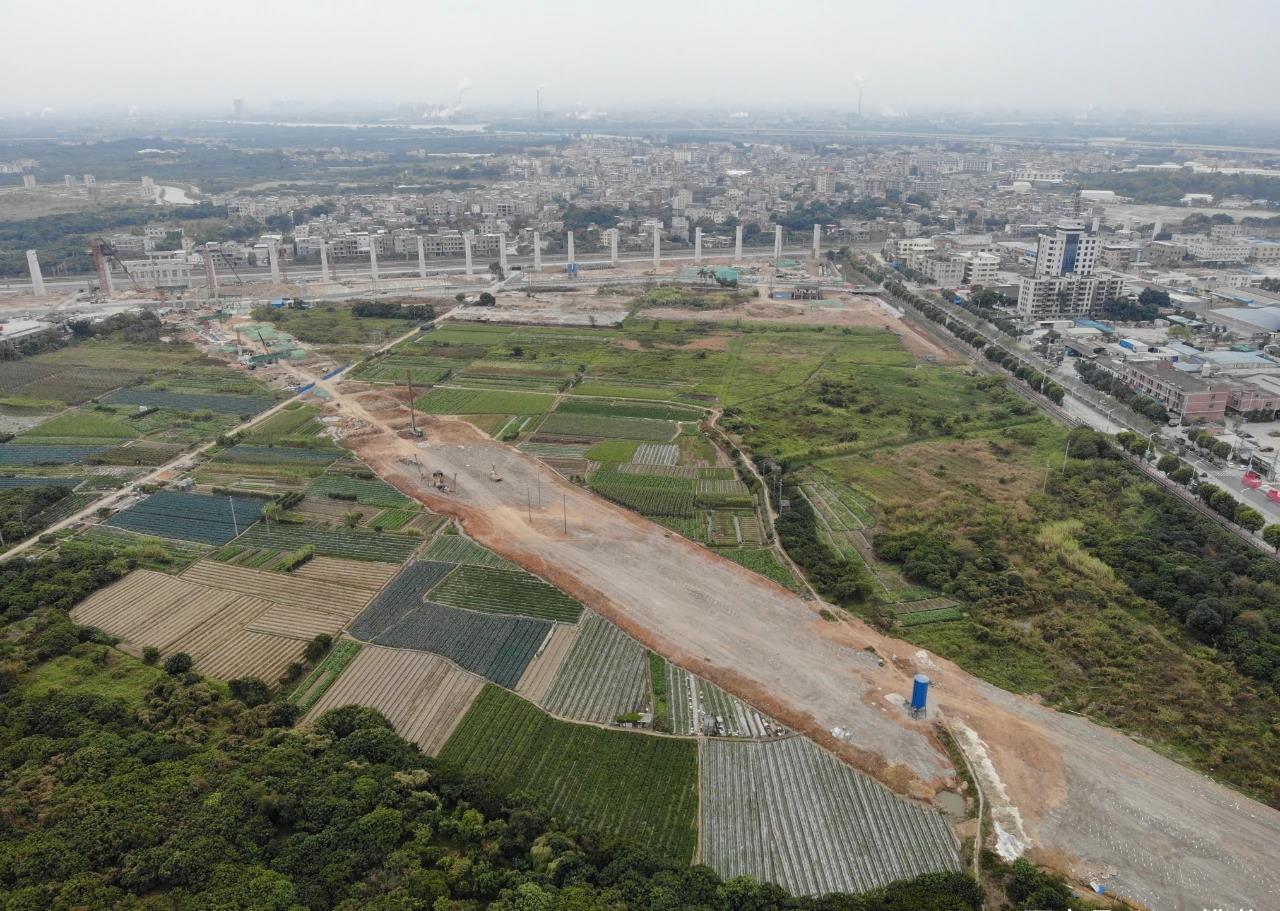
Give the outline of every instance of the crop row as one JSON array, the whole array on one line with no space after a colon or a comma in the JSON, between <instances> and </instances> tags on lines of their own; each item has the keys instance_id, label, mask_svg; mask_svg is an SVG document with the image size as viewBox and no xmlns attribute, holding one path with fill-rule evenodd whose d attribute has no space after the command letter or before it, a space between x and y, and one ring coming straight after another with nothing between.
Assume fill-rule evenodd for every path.
<instances>
[{"instance_id":1,"label":"crop row","mask_svg":"<svg viewBox=\"0 0 1280 911\"><path fill-rule=\"evenodd\" d=\"M905 626L916 626L939 622L953 621L963 619L965 615L961 608L957 606L953 606L921 611L909 612L898 614L897 619Z\"/></svg>"},{"instance_id":2,"label":"crop row","mask_svg":"<svg viewBox=\"0 0 1280 911\"><path fill-rule=\"evenodd\" d=\"M320 555L395 563L403 562L421 543L418 537L393 533L304 526L273 523L268 536L261 524L251 527L237 542L251 546L280 548L292 551L308 544L314 545L316 553Z\"/></svg>"},{"instance_id":3,"label":"crop row","mask_svg":"<svg viewBox=\"0 0 1280 911\"><path fill-rule=\"evenodd\" d=\"M531 377L512 375L475 374L467 372L454 374L451 383L475 389L511 390L553 394L560 391L566 384L568 380L551 377Z\"/></svg>"},{"instance_id":4,"label":"crop row","mask_svg":"<svg viewBox=\"0 0 1280 911\"><path fill-rule=\"evenodd\" d=\"M552 623L527 617L482 613L449 607L428 601L415 604L391 626L372 640L383 645L429 651L446 657L463 667L508 688L515 688L528 665L553 627Z\"/></svg>"},{"instance_id":5,"label":"crop row","mask_svg":"<svg viewBox=\"0 0 1280 911\"><path fill-rule=\"evenodd\" d=\"M780 559L772 548L735 548L731 547L718 550L721 555L793 591L800 591L800 586L791 570Z\"/></svg>"},{"instance_id":6,"label":"crop row","mask_svg":"<svg viewBox=\"0 0 1280 911\"><path fill-rule=\"evenodd\" d=\"M290 698L298 707L299 711L304 714L318 701L359 653L363 643L348 640L344 640L337 643L319 666L312 671L294 691Z\"/></svg>"},{"instance_id":7,"label":"crop row","mask_svg":"<svg viewBox=\"0 0 1280 911\"><path fill-rule=\"evenodd\" d=\"M680 455L679 446L672 444L645 444L639 446L635 451L632 462L642 464L675 466Z\"/></svg>"},{"instance_id":8,"label":"crop row","mask_svg":"<svg viewBox=\"0 0 1280 911\"><path fill-rule=\"evenodd\" d=\"M369 605L356 619L351 628L352 635L367 641L375 641L396 625L415 608L423 603L427 593L455 568L455 564L424 560L417 560L406 565L396 577L378 593Z\"/></svg>"},{"instance_id":9,"label":"crop row","mask_svg":"<svg viewBox=\"0 0 1280 911\"><path fill-rule=\"evenodd\" d=\"M521 450L539 458L581 459L586 457L588 451L591 447L587 444L572 444L527 442L520 445Z\"/></svg>"},{"instance_id":10,"label":"crop row","mask_svg":"<svg viewBox=\"0 0 1280 911\"><path fill-rule=\"evenodd\" d=\"M448 388L437 388L417 400L416 407L425 412L439 414L541 414L554 405L554 397L546 394L499 390Z\"/></svg>"},{"instance_id":11,"label":"crop row","mask_svg":"<svg viewBox=\"0 0 1280 911\"><path fill-rule=\"evenodd\" d=\"M686 861L692 857L696 839L695 822L698 801L696 744L692 740L604 730L590 726L555 720L514 694L493 686L486 686L441 752L442 761L458 769L490 777L503 789L530 791L552 816L606 836L622 836L649 849Z\"/></svg>"},{"instance_id":12,"label":"crop row","mask_svg":"<svg viewBox=\"0 0 1280 911\"><path fill-rule=\"evenodd\" d=\"M218 544L226 543L257 521L263 511L264 501L254 498L213 496L173 491L159 491L135 505L111 517L106 524L145 534Z\"/></svg>"},{"instance_id":13,"label":"crop row","mask_svg":"<svg viewBox=\"0 0 1280 911\"><path fill-rule=\"evenodd\" d=\"M647 515L693 516L695 507L694 482L687 479L649 476L627 475L610 468L603 467L589 474L588 483L593 491L613 501Z\"/></svg>"},{"instance_id":14,"label":"crop row","mask_svg":"<svg viewBox=\"0 0 1280 911\"><path fill-rule=\"evenodd\" d=\"M274 462L302 462L323 465L328 465L344 454L336 448L317 448L286 446L272 446L240 444L225 450L217 456L219 460L223 461L270 464Z\"/></svg>"},{"instance_id":15,"label":"crop row","mask_svg":"<svg viewBox=\"0 0 1280 911\"><path fill-rule=\"evenodd\" d=\"M615 439L657 442L669 442L675 437L680 425L671 421L584 414L561 413L557 411L550 414L539 428L540 433L590 439Z\"/></svg>"},{"instance_id":16,"label":"crop row","mask_svg":"<svg viewBox=\"0 0 1280 911\"><path fill-rule=\"evenodd\" d=\"M374 478L365 479L331 474L319 476L308 488L308 494L317 497L326 497L333 493L355 497L355 502L364 505L387 507L406 507L414 504L413 500L382 480Z\"/></svg>"},{"instance_id":17,"label":"crop row","mask_svg":"<svg viewBox=\"0 0 1280 911\"><path fill-rule=\"evenodd\" d=\"M348 705L359 705L376 709L390 722L401 736L415 743L427 754L434 755L449 737L484 685L481 679L459 668L444 658L428 653L366 645L347 669L313 707L307 718L311 720L329 710Z\"/></svg>"},{"instance_id":18,"label":"crop row","mask_svg":"<svg viewBox=\"0 0 1280 911\"><path fill-rule=\"evenodd\" d=\"M107 445L25 445L18 443L7 443L0 446L0 465L23 466L66 464L81 463L92 457L104 453L114 447Z\"/></svg>"},{"instance_id":19,"label":"crop row","mask_svg":"<svg viewBox=\"0 0 1280 911\"><path fill-rule=\"evenodd\" d=\"M703 751L702 860L725 877L744 875L779 884L796 894L863 891L931 872L959 870L957 842L939 813L899 798L866 776L854 771L801 737L769 741L707 740Z\"/></svg>"},{"instance_id":20,"label":"crop row","mask_svg":"<svg viewBox=\"0 0 1280 911\"><path fill-rule=\"evenodd\" d=\"M709 736L750 737L771 737L786 733L783 728L719 688L681 668L667 663L666 668L673 731L678 734L701 734Z\"/></svg>"},{"instance_id":21,"label":"crop row","mask_svg":"<svg viewBox=\"0 0 1280 911\"><path fill-rule=\"evenodd\" d=\"M84 479L79 477L11 477L5 476L0 478L0 489L28 487L60 486L77 487Z\"/></svg>"},{"instance_id":22,"label":"crop row","mask_svg":"<svg viewBox=\"0 0 1280 911\"><path fill-rule=\"evenodd\" d=\"M647 654L644 648L611 623L594 613L588 612L582 621L578 635L544 702L544 707L554 714L578 720L607 723L622 715L643 709L647 694Z\"/></svg>"},{"instance_id":23,"label":"crop row","mask_svg":"<svg viewBox=\"0 0 1280 911\"><path fill-rule=\"evenodd\" d=\"M446 605L473 610L507 614L518 614L536 618L566 622L577 622L582 612L582 606L552 586L530 574L470 565L461 565L430 592L431 599Z\"/></svg>"},{"instance_id":24,"label":"crop row","mask_svg":"<svg viewBox=\"0 0 1280 911\"><path fill-rule=\"evenodd\" d=\"M518 565L494 553L488 549L461 535L445 534L436 539L427 550L424 555L426 559L446 562L479 566L516 572L524 572Z\"/></svg>"},{"instance_id":25,"label":"crop row","mask_svg":"<svg viewBox=\"0 0 1280 911\"><path fill-rule=\"evenodd\" d=\"M245 416L257 414L271 407L274 401L264 396L244 396L209 393L179 393L147 389L130 388L117 391L103 400L113 404L125 404L164 408L185 412L210 411Z\"/></svg>"},{"instance_id":26,"label":"crop row","mask_svg":"<svg viewBox=\"0 0 1280 911\"><path fill-rule=\"evenodd\" d=\"M704 413L696 409L660 403L625 401L595 398L568 398L556 410L563 414L595 415L625 418L640 418L653 420L687 422L698 422Z\"/></svg>"},{"instance_id":27,"label":"crop row","mask_svg":"<svg viewBox=\"0 0 1280 911\"><path fill-rule=\"evenodd\" d=\"M371 520L366 523L366 527L385 530L395 531L403 528L419 514L414 511L397 508L386 508Z\"/></svg>"}]
</instances>

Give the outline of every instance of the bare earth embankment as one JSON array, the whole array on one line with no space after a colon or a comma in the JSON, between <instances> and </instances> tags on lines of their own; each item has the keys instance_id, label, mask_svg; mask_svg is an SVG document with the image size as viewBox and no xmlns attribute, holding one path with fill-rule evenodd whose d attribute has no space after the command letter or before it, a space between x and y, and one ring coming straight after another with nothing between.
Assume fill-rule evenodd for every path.
<instances>
[{"instance_id":1,"label":"bare earth embankment","mask_svg":"<svg viewBox=\"0 0 1280 911\"><path fill-rule=\"evenodd\" d=\"M981 682L954 665L859 623L824 621L814 605L630 512L569 484L532 458L493 441L459 420L428 419L426 444L400 437L393 431L408 420L391 408L371 413L361 402L326 383L336 408L368 425L345 441L386 480L443 514L456 517L476 540L556 584L612 620L645 644L812 738L900 792L926 798L955 775L928 724L911 720L899 707L914 672L925 670L934 681L934 710L952 723L982 781L1000 845L1010 851L1026 847L1035 858L1084 880L1104 876L1109 890L1159 909L1280 906L1280 870L1273 861L1280 842L1280 813L1212 782L1101 726L1050 710ZM418 466L457 477L457 492L441 496L423 481ZM831 733L839 727L851 736L840 740ZM504 479L490 480L491 465ZM869 648L887 659L883 668Z\"/></svg>"}]
</instances>

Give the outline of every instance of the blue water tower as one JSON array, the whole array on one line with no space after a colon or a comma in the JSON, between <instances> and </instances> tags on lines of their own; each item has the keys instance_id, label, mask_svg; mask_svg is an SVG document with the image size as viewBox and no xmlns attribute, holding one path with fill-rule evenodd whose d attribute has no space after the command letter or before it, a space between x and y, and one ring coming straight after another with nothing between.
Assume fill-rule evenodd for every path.
<instances>
[{"instance_id":1,"label":"blue water tower","mask_svg":"<svg viewBox=\"0 0 1280 911\"><path fill-rule=\"evenodd\" d=\"M917 674L914 678L913 688L911 702L911 709L913 714L922 714L926 707L928 690L930 682L928 676L921 674Z\"/></svg>"}]
</instances>

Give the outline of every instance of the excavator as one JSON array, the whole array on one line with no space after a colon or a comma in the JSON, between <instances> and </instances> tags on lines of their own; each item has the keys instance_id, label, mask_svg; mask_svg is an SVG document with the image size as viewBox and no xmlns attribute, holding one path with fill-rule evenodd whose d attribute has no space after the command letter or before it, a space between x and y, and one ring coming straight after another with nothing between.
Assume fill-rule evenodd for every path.
<instances>
[{"instance_id":1,"label":"excavator","mask_svg":"<svg viewBox=\"0 0 1280 911\"><path fill-rule=\"evenodd\" d=\"M492 481L496 482L500 482L503 480L502 476L498 473L496 469L496 465L491 464L490 477Z\"/></svg>"}]
</instances>

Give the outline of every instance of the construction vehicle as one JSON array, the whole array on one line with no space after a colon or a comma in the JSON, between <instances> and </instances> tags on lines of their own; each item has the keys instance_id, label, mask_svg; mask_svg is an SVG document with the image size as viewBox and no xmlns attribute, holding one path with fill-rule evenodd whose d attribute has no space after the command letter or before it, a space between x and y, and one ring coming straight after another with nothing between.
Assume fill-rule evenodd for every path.
<instances>
[{"instance_id":1,"label":"construction vehicle","mask_svg":"<svg viewBox=\"0 0 1280 911\"><path fill-rule=\"evenodd\" d=\"M437 469L432 472L431 481L434 488L443 492L447 490L447 486L444 473Z\"/></svg>"},{"instance_id":2,"label":"construction vehicle","mask_svg":"<svg viewBox=\"0 0 1280 911\"><path fill-rule=\"evenodd\" d=\"M496 465L491 464L490 477L492 481L496 482L500 482L503 480L502 476L498 473L496 469Z\"/></svg>"}]
</instances>

